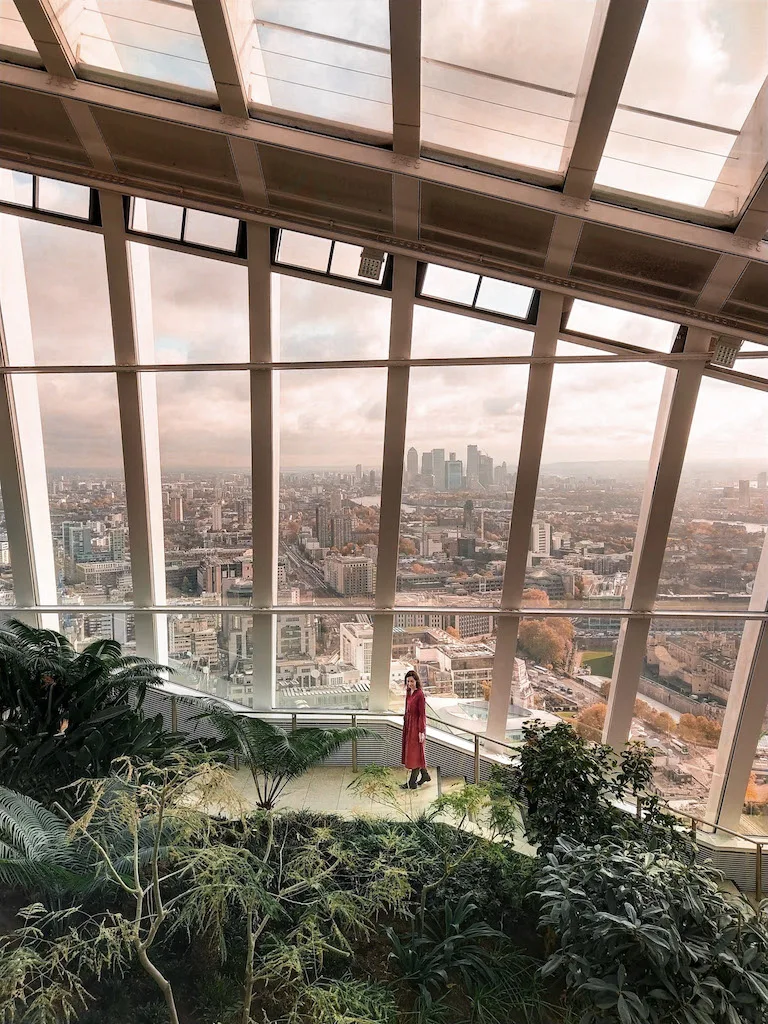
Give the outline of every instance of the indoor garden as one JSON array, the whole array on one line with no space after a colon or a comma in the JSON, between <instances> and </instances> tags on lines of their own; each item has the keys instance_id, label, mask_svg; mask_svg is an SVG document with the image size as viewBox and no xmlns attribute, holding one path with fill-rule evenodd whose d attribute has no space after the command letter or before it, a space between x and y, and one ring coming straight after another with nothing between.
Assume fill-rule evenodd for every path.
<instances>
[{"instance_id":1,"label":"indoor garden","mask_svg":"<svg viewBox=\"0 0 768 1024\"><path fill-rule=\"evenodd\" d=\"M643 744L629 744L620 754L581 738L567 725L528 728L518 763L498 769L491 783L454 788L415 814L395 772L374 766L360 770L353 784L372 812L354 817L281 809L285 787L361 731L309 729L288 733L261 720L239 718L213 702L196 702L197 716L215 725L220 740L203 742L168 730L143 707L148 686L162 685L162 669L144 659L124 656L115 641L100 641L78 652L60 635L11 622L0 633L0 1020L22 1024L80 1021L89 1024L303 1024L385 1024L403 1021L502 1024L764 1024L768 1010L768 912L722 890L718 874L698 861L689 837L646 790L651 780L650 756ZM256 786L257 800L246 803L231 766L234 757ZM523 836L537 852L529 857L514 847ZM629 800L642 811L633 817L618 807Z\"/></svg>"}]
</instances>

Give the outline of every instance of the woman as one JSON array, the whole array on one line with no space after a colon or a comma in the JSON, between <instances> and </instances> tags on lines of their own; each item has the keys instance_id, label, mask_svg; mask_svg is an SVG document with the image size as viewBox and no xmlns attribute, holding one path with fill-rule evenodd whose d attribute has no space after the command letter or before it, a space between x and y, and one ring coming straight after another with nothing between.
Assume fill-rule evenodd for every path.
<instances>
[{"instance_id":1,"label":"woman","mask_svg":"<svg viewBox=\"0 0 768 1024\"><path fill-rule=\"evenodd\" d=\"M402 739L402 762L410 771L409 779L400 787L404 789L413 789L432 780L426 769L425 752L426 714L425 697L418 674L415 670L409 670L405 677L406 697Z\"/></svg>"}]
</instances>

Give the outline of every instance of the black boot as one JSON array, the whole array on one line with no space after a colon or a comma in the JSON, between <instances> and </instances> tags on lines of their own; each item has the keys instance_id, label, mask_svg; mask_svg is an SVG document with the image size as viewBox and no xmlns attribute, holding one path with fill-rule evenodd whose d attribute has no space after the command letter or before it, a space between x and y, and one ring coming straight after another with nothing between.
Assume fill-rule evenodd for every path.
<instances>
[{"instance_id":1,"label":"black boot","mask_svg":"<svg viewBox=\"0 0 768 1024\"><path fill-rule=\"evenodd\" d=\"M420 776L417 782L417 786L420 786L431 781L431 777L428 772L427 768L422 768L421 771Z\"/></svg>"},{"instance_id":2,"label":"black boot","mask_svg":"<svg viewBox=\"0 0 768 1024\"><path fill-rule=\"evenodd\" d=\"M416 789L418 784L419 769L412 769L410 775L408 779L405 783L401 784L401 789Z\"/></svg>"}]
</instances>

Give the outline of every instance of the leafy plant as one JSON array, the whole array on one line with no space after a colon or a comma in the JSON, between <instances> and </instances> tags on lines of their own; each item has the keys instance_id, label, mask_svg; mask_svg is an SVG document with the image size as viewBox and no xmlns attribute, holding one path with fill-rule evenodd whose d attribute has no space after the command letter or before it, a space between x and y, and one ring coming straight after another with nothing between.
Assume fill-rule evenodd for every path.
<instances>
[{"instance_id":1,"label":"leafy plant","mask_svg":"<svg viewBox=\"0 0 768 1024\"><path fill-rule=\"evenodd\" d=\"M236 752L251 772L256 789L258 807L268 810L273 809L287 785L321 762L346 743L368 735L368 731L360 728L350 728L338 730L326 730L318 728L302 728L289 732L265 720L236 713L224 705L214 701L205 701L206 710L193 717L197 719L208 718L218 730L231 750Z\"/></svg>"},{"instance_id":2,"label":"leafy plant","mask_svg":"<svg viewBox=\"0 0 768 1024\"><path fill-rule=\"evenodd\" d=\"M100 639L78 653L62 635L50 630L36 629L13 619L0 632L0 784L49 803L59 791L83 777L107 776L112 759L123 756L157 761L184 743L183 736L165 730L161 716L147 717L141 710L149 685L162 685L161 668L145 658L123 655L118 642ZM57 799L71 806L74 790L60 792Z\"/></svg>"},{"instance_id":3,"label":"leafy plant","mask_svg":"<svg viewBox=\"0 0 768 1024\"><path fill-rule=\"evenodd\" d=\"M768 929L743 900L732 900L718 890L719 874L710 868L674 859L674 849L650 851L641 843L615 838L598 845L583 845L560 838L542 868L538 894L541 901L540 927L552 929L560 944L543 969L544 976L562 976L583 1011L583 1024L765 1024L768 1001Z\"/></svg>"},{"instance_id":4,"label":"leafy plant","mask_svg":"<svg viewBox=\"0 0 768 1024\"><path fill-rule=\"evenodd\" d=\"M469 895L465 895L455 904L444 903L441 915L430 914L425 922L422 934L413 933L407 938L402 938L391 927L386 930L392 946L390 956L396 963L405 981L417 990L417 1012L421 1019L430 1014L453 982L460 981L466 992L481 983L491 986L498 985L500 978L493 955L489 955L487 944L491 939L503 944L505 935L484 922L475 920L478 908Z\"/></svg>"},{"instance_id":5,"label":"leafy plant","mask_svg":"<svg viewBox=\"0 0 768 1024\"><path fill-rule=\"evenodd\" d=\"M588 843L610 834L617 827L622 827L648 845L675 843L680 855L693 852L676 819L663 811L657 798L646 791L653 778L652 751L643 744L629 744L618 754L608 745L588 743L563 722L550 730L538 722L524 728L525 743L521 750L518 764L497 770L497 780L515 800L524 801L527 808L525 819L526 835L543 853L552 849L560 836L566 836ZM643 819L635 821L616 804L629 796L642 801Z\"/></svg>"}]
</instances>

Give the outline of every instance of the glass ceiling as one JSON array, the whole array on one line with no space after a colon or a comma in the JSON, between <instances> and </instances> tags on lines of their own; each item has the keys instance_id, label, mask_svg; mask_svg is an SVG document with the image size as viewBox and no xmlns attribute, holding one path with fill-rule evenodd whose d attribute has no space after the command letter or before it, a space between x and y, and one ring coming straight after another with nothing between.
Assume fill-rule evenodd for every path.
<instances>
[{"instance_id":1,"label":"glass ceiling","mask_svg":"<svg viewBox=\"0 0 768 1024\"><path fill-rule=\"evenodd\" d=\"M663 212L671 206L735 219L761 179L768 160L768 0L649 0L596 176L596 193L634 204L640 199ZM576 94L585 95L604 7L593 0L439 0L422 0L421 81L421 144L431 157L479 161L535 181L563 181L576 133ZM394 128L388 0L223 0L229 20L234 57L239 63L251 113L335 133L344 128L375 133L368 141L385 142ZM74 54L76 71L84 77L215 107L216 88L192 0L51 0L51 7ZM40 56L13 0L0 0L0 60L40 66ZM213 38L207 48L221 60L215 77L232 75L220 38ZM394 72L405 82L416 82L415 70L397 53ZM578 103L579 117L594 133L589 103L583 113ZM622 75L625 62L617 58L615 74Z\"/></svg>"},{"instance_id":2,"label":"glass ceiling","mask_svg":"<svg viewBox=\"0 0 768 1024\"><path fill-rule=\"evenodd\" d=\"M252 0L251 22L243 27L242 16L243 0L238 0L238 24L244 31L244 41L239 47L249 102L255 107L272 107L330 121L392 133L392 116L388 2L384 0L261 0Z\"/></svg>"},{"instance_id":3,"label":"glass ceiling","mask_svg":"<svg viewBox=\"0 0 768 1024\"><path fill-rule=\"evenodd\" d=\"M118 73L120 77L146 80L215 95L214 81L209 66L191 0L131 0L130 5L121 0L86 0L78 5L66 0L53 0L53 6L72 49L79 68Z\"/></svg>"},{"instance_id":4,"label":"glass ceiling","mask_svg":"<svg viewBox=\"0 0 768 1024\"><path fill-rule=\"evenodd\" d=\"M422 134L425 145L556 172L561 171L562 159L595 6L594 0L552 0L545 4L532 0L503 3L493 0L477 0L470 8L461 0L422 0Z\"/></svg>"},{"instance_id":5,"label":"glass ceiling","mask_svg":"<svg viewBox=\"0 0 768 1024\"><path fill-rule=\"evenodd\" d=\"M733 215L737 214L763 170L768 153L765 131L768 113L764 97L762 115L748 117L768 75L768 4L763 0L650 0L596 179L598 184L629 192Z\"/></svg>"},{"instance_id":6,"label":"glass ceiling","mask_svg":"<svg viewBox=\"0 0 768 1024\"><path fill-rule=\"evenodd\" d=\"M23 22L13 0L0 0L0 56L12 61L41 66L42 62L29 32Z\"/></svg>"}]
</instances>

